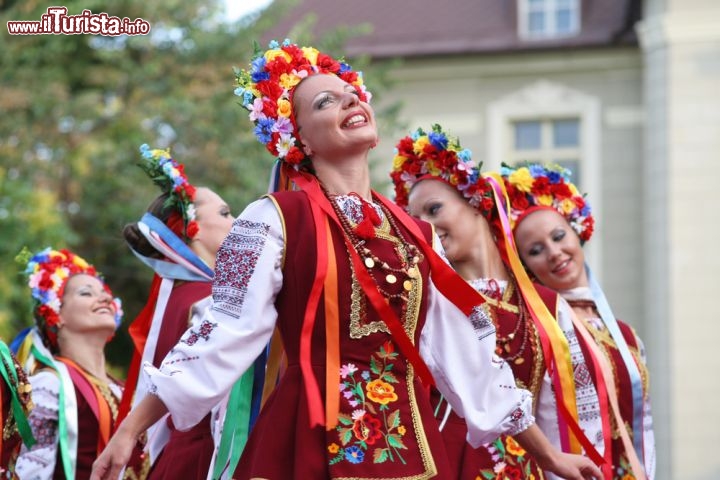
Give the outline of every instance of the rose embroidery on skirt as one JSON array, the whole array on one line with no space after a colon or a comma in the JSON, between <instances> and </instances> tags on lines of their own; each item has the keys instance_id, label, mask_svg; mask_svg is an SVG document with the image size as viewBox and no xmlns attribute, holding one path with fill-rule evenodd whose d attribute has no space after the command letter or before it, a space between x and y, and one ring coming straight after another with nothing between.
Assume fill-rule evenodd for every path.
<instances>
[{"instance_id":1,"label":"rose embroidery on skirt","mask_svg":"<svg viewBox=\"0 0 720 480\"><path fill-rule=\"evenodd\" d=\"M407 449L402 439L406 432L406 427L401 423L400 410L393 408L393 404L398 398L393 385L398 383L398 379L393 373L393 364L398 356L391 341L387 341L371 357L369 370L360 371L353 363L343 364L340 370L341 382L339 386L343 398L353 410L351 414L340 412L338 416L339 425L336 429L338 434L338 441L330 444L327 448L329 453L334 455L330 460L331 465L344 461L356 464L372 459L373 463L393 462L398 461L405 463L400 450Z\"/></svg>"}]
</instances>

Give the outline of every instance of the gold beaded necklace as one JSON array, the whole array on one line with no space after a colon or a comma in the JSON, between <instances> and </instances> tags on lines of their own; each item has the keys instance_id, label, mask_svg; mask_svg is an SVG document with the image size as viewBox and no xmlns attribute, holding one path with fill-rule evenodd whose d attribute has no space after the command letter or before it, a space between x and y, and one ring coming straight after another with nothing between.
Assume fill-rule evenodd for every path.
<instances>
[{"instance_id":1,"label":"gold beaded necklace","mask_svg":"<svg viewBox=\"0 0 720 480\"><path fill-rule=\"evenodd\" d=\"M336 195L329 194L323 185L322 189L329 199L343 229L355 251L360 255L364 265L369 271L376 267L386 272L384 278L386 284L393 285L402 279L404 292L408 292L412 289L413 281L418 280L420 273L417 265L423 260L424 256L414 244L408 242L392 216L381 204L380 207L390 226L391 234L399 239L399 243L394 243L394 252L400 263L400 268L392 267L386 262L377 257L366 245L366 239L359 237L356 232L356 228L351 225L350 221L335 200ZM367 212L368 208L375 209L372 205L357 194L352 193L348 195L357 197L361 204L363 212ZM391 294L378 285L379 291L387 298L405 298L405 293ZM405 252L401 251L400 245L404 246Z\"/></svg>"}]
</instances>

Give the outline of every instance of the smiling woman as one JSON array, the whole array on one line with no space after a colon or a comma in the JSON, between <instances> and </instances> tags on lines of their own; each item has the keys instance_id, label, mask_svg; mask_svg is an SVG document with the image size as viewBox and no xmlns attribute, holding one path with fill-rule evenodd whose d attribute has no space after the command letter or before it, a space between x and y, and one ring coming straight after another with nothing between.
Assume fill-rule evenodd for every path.
<instances>
[{"instance_id":1,"label":"smiling woman","mask_svg":"<svg viewBox=\"0 0 720 480\"><path fill-rule=\"evenodd\" d=\"M122 312L119 299L113 298L109 288L92 265L68 250L53 250L49 248L30 257L25 271L35 305L34 312L36 326L20 348L18 356L30 375L35 407L30 414L29 421L37 442L31 447L24 446L16 463L16 472L19 478L49 478L88 479L94 458L107 442L114 427L118 404L122 391L120 383L106 374L104 348L120 323ZM136 449L129 473L145 475L140 451Z\"/></svg>"}]
</instances>

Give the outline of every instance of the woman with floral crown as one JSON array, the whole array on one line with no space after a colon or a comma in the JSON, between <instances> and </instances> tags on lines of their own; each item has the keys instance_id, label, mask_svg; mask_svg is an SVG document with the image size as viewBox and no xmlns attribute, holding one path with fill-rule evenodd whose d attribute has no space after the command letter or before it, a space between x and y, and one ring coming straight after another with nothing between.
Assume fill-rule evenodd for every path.
<instances>
[{"instance_id":1,"label":"woman with floral crown","mask_svg":"<svg viewBox=\"0 0 720 480\"><path fill-rule=\"evenodd\" d=\"M93 479L114 478L137 435L167 410L187 427L201 418L264 347L277 324L285 349L288 366L262 411L232 478L299 479L348 478L364 479L449 478L451 470L425 388L434 382L468 421L470 442L479 446L505 432L512 433L548 467L569 478L578 479L601 474L586 458L558 453L533 423L530 393L516 387L509 367L493 355L495 342L491 308L453 272L428 242L433 242L430 225L412 219L394 204L370 189L368 152L378 141L374 116L361 75L350 66L310 47L300 47L286 40L282 45L274 42L253 60L250 71L239 70L237 94L250 112L257 137L278 160L278 185L294 184L296 190L278 192L251 203L239 217L218 253L211 308L204 311L202 332L184 335L158 369L145 368L154 391L126 419L94 467ZM471 359L462 353L472 348L480 352ZM470 386L469 377L486 379Z\"/></svg>"},{"instance_id":2,"label":"woman with floral crown","mask_svg":"<svg viewBox=\"0 0 720 480\"><path fill-rule=\"evenodd\" d=\"M206 187L196 187L190 183L185 173L184 165L173 158L168 150L152 149L147 145L142 145L140 166L162 192L150 205L140 220L124 226L123 235L134 255L155 272L148 300L145 307L131 325L129 331L136 347L120 409L120 419L124 418L133 403L137 405L147 393L148 386L138 378L141 364L145 361L157 367L191 324L192 313L200 301L210 296L216 255L221 243L230 230L233 219L230 208L218 194ZM219 440L219 429L210 428L222 417L223 405L218 405L194 427L186 431L178 430L169 416L158 422L148 431L148 451L152 468L148 478L162 478L206 479L211 463L215 445Z\"/></svg>"},{"instance_id":3,"label":"woman with floral crown","mask_svg":"<svg viewBox=\"0 0 720 480\"><path fill-rule=\"evenodd\" d=\"M585 261L582 245L592 237L595 222L589 204L569 178L571 172L557 165L531 165L514 168L505 165L501 171L509 203L509 216L519 254L527 269L542 284L558 292L571 305L576 329L594 358L590 368L596 383L607 385L606 430L611 431L607 451L612 468L612 479L639 478L653 478L655 471L655 449L648 389L648 374L642 342L629 325L615 318L604 294Z\"/></svg>"},{"instance_id":4,"label":"woman with floral crown","mask_svg":"<svg viewBox=\"0 0 720 480\"><path fill-rule=\"evenodd\" d=\"M31 447L35 442L27 417L32 407L31 392L32 388L24 371L7 344L0 340L0 402L2 406L0 412L0 427L2 431L0 438L0 478L7 478L14 469L14 465L21 446Z\"/></svg>"},{"instance_id":5,"label":"woman with floral crown","mask_svg":"<svg viewBox=\"0 0 720 480\"><path fill-rule=\"evenodd\" d=\"M31 447L23 446L15 467L15 475L21 479L86 479L90 477L92 463L108 442L116 421L123 386L108 374L103 349L120 324L122 313L120 300L113 297L111 291L94 267L71 251L48 248L33 255L26 251L22 255L28 258L26 271L34 305L33 312L36 325L19 346L18 358L30 374L34 407L29 416L29 422L36 441ZM147 467L139 445L134 444L124 478L132 479L145 478Z\"/></svg>"},{"instance_id":6,"label":"woman with floral crown","mask_svg":"<svg viewBox=\"0 0 720 480\"><path fill-rule=\"evenodd\" d=\"M587 375L588 369L570 319L569 306L552 290L532 285L517 259L517 254L504 241L501 219L502 213L493 187L498 181L480 173L480 168L472 160L470 151L461 147L458 139L450 136L437 124L428 132L418 129L397 142L391 177L394 184L397 203L412 215L433 224L452 267L489 302L495 305L496 351L512 368L518 385L533 393L533 411L539 427L560 450L579 453L584 450L599 462L603 459L596 451L603 452L602 429L597 392ZM496 478L544 477L537 464L510 436L505 435L477 449L470 447L465 440L466 430L465 421L449 409L445 400L434 390L434 400L451 463L458 467L457 479ZM572 422L584 432L574 438L568 426ZM558 368L550 367L553 361Z\"/></svg>"}]
</instances>

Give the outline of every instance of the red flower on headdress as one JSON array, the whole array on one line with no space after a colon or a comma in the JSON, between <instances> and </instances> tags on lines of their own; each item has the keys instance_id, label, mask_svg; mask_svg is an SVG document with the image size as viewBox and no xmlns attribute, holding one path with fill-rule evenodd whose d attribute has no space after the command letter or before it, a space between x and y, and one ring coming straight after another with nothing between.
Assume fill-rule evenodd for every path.
<instances>
[{"instance_id":1,"label":"red flower on headdress","mask_svg":"<svg viewBox=\"0 0 720 480\"><path fill-rule=\"evenodd\" d=\"M294 146L288 152L284 160L291 164L295 165L300 163L305 159L305 155L299 148Z\"/></svg>"},{"instance_id":2,"label":"red flower on headdress","mask_svg":"<svg viewBox=\"0 0 720 480\"><path fill-rule=\"evenodd\" d=\"M338 73L340 69L340 63L328 55L324 53L318 53L317 65L321 72L325 71L333 73Z\"/></svg>"},{"instance_id":3,"label":"red flower on headdress","mask_svg":"<svg viewBox=\"0 0 720 480\"><path fill-rule=\"evenodd\" d=\"M536 179L531 188L531 192L535 195L550 195L552 186L549 181L547 177L540 177Z\"/></svg>"},{"instance_id":4,"label":"red flower on headdress","mask_svg":"<svg viewBox=\"0 0 720 480\"><path fill-rule=\"evenodd\" d=\"M192 238L198 233L199 229L197 222L193 220L193 221L189 222L187 226L186 233L189 238Z\"/></svg>"}]
</instances>

